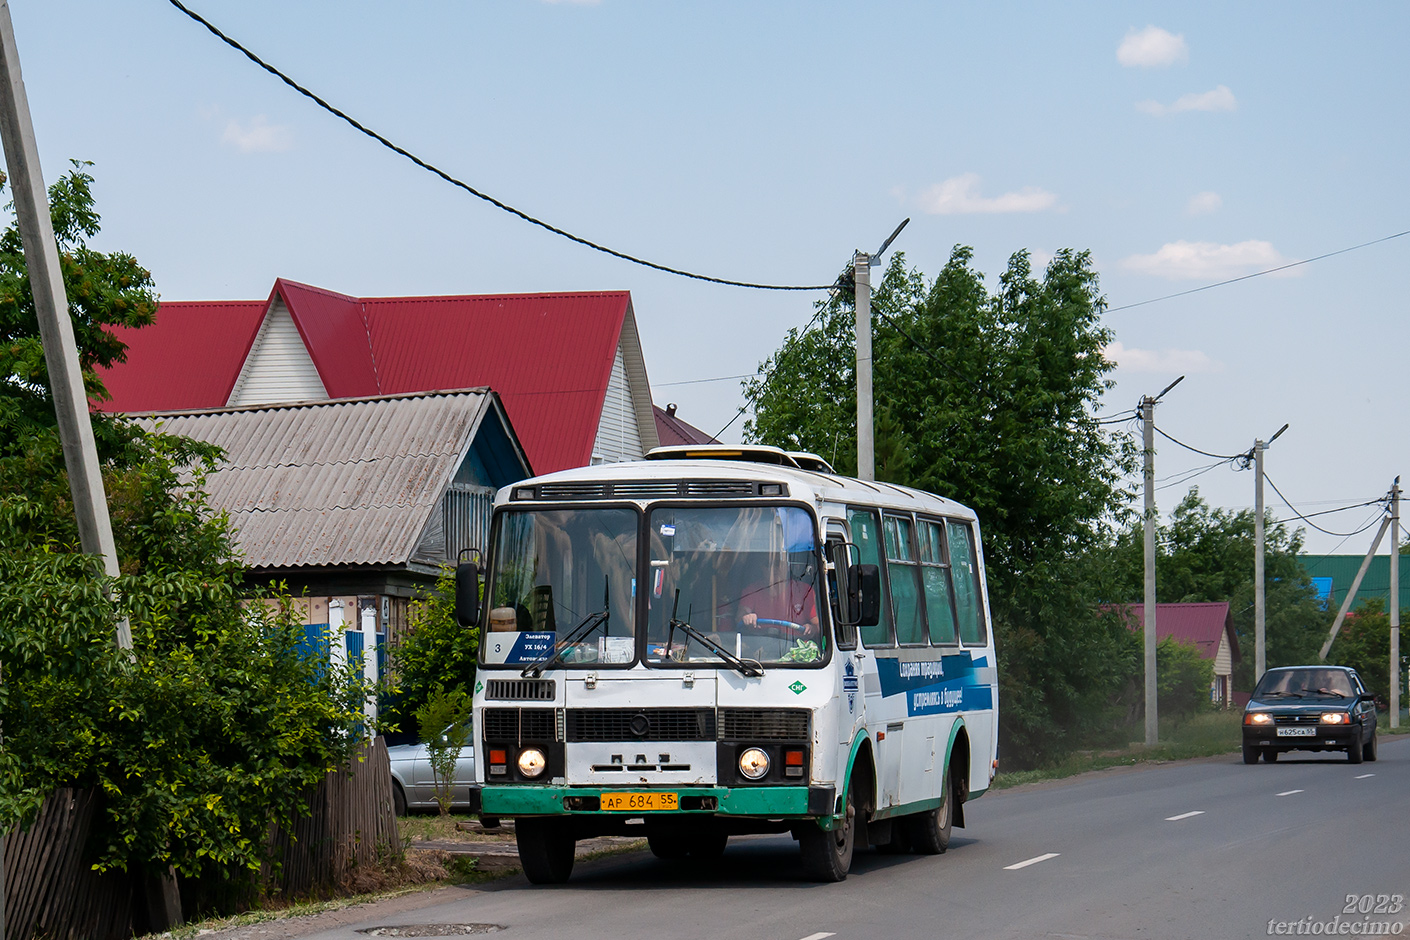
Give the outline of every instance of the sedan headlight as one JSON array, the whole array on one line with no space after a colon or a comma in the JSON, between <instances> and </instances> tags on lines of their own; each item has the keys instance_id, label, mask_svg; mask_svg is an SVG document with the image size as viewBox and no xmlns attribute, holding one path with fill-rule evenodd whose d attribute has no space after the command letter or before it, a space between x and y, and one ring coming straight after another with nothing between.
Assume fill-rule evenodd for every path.
<instances>
[{"instance_id":1,"label":"sedan headlight","mask_svg":"<svg viewBox=\"0 0 1410 940\"><path fill-rule=\"evenodd\" d=\"M769 769L770 761L768 754L760 748L752 747L742 752L739 759L739 769L741 774L748 779L757 780L766 775Z\"/></svg>"},{"instance_id":2,"label":"sedan headlight","mask_svg":"<svg viewBox=\"0 0 1410 940\"><path fill-rule=\"evenodd\" d=\"M535 778L541 775L546 768L546 757L543 751L538 748L530 747L521 752L517 762L520 773L527 778Z\"/></svg>"},{"instance_id":3,"label":"sedan headlight","mask_svg":"<svg viewBox=\"0 0 1410 940\"><path fill-rule=\"evenodd\" d=\"M1328 713L1323 713L1320 718L1321 723L1333 725L1348 724L1350 721L1350 715L1345 712L1330 712Z\"/></svg>"},{"instance_id":4,"label":"sedan headlight","mask_svg":"<svg viewBox=\"0 0 1410 940\"><path fill-rule=\"evenodd\" d=\"M1245 714L1244 719L1245 725L1264 725L1272 723L1273 719L1271 713L1252 712Z\"/></svg>"}]
</instances>

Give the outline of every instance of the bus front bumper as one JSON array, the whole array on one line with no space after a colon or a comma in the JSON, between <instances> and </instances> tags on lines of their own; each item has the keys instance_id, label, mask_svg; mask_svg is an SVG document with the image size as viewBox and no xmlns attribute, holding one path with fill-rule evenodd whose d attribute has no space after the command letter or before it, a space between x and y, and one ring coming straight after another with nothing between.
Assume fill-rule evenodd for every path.
<instances>
[{"instance_id":1,"label":"bus front bumper","mask_svg":"<svg viewBox=\"0 0 1410 940\"><path fill-rule=\"evenodd\" d=\"M620 817L625 816L692 814L712 814L724 816L775 818L829 817L835 812L836 792L834 787L811 786L709 787L672 787L668 790L678 795L680 808L671 810L602 811L599 805L602 793L623 792L614 788L563 786L487 786L472 789L471 803L478 803L482 815L499 817L594 814Z\"/></svg>"}]
</instances>

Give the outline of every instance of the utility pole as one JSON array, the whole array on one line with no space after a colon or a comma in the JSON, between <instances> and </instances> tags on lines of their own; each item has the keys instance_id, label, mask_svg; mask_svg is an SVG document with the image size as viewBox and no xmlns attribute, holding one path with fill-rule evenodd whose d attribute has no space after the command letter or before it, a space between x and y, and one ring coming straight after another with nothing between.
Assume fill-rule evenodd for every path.
<instances>
[{"instance_id":1,"label":"utility pole","mask_svg":"<svg viewBox=\"0 0 1410 940\"><path fill-rule=\"evenodd\" d=\"M1154 479L1154 405L1168 392L1182 381L1185 376L1180 376L1156 396L1142 398L1140 406L1143 429L1143 455L1144 503L1143 526L1144 556L1143 638L1144 656L1145 744L1154 747L1158 742L1158 709L1156 599L1156 535L1157 521Z\"/></svg>"},{"instance_id":2,"label":"utility pole","mask_svg":"<svg viewBox=\"0 0 1410 940\"><path fill-rule=\"evenodd\" d=\"M1255 685L1266 671L1266 605L1264 484L1264 451L1290 426L1286 423L1266 443L1256 438L1253 449L1255 468L1255 576Z\"/></svg>"},{"instance_id":3,"label":"utility pole","mask_svg":"<svg viewBox=\"0 0 1410 940\"><path fill-rule=\"evenodd\" d=\"M875 481L873 393L872 354L872 336L870 306L870 256L858 250L853 257L853 267L855 290L856 369L857 389L857 478L867 481Z\"/></svg>"},{"instance_id":4,"label":"utility pole","mask_svg":"<svg viewBox=\"0 0 1410 940\"><path fill-rule=\"evenodd\" d=\"M20 64L8 2L0 3L0 132L41 336L83 553L101 557L107 577L119 576L118 561L69 310ZM117 624L116 642L119 649L130 649L133 643L126 619Z\"/></svg>"},{"instance_id":5,"label":"utility pole","mask_svg":"<svg viewBox=\"0 0 1410 940\"><path fill-rule=\"evenodd\" d=\"M1400 497L1399 476L1397 476L1391 489L1390 556L1390 597L1389 601L1390 623L1390 724L1393 729L1399 727L1400 699L1400 600L1399 581L1399 501Z\"/></svg>"},{"instance_id":6,"label":"utility pole","mask_svg":"<svg viewBox=\"0 0 1410 940\"><path fill-rule=\"evenodd\" d=\"M875 481L872 349L870 298L871 294L870 271L873 263L880 260L891 243L909 222L908 218L903 220L875 253L871 254L856 250L852 259L855 293L856 376L857 386L857 479Z\"/></svg>"}]
</instances>

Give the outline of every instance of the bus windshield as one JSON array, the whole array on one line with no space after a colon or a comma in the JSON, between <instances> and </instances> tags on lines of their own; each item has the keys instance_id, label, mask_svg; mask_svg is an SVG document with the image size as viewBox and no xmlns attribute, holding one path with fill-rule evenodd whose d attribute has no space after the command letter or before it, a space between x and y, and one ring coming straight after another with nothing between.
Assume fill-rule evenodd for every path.
<instances>
[{"instance_id":1,"label":"bus windshield","mask_svg":"<svg viewBox=\"0 0 1410 940\"><path fill-rule=\"evenodd\" d=\"M648 582L647 662L652 663L722 663L719 655L670 625L673 619L686 623L738 657L763 663L813 663L824 659L826 641L819 614L826 601L819 596L817 536L811 516L799 507L656 507L649 519L650 570Z\"/></svg>"},{"instance_id":2,"label":"bus windshield","mask_svg":"<svg viewBox=\"0 0 1410 940\"><path fill-rule=\"evenodd\" d=\"M636 660L634 608L638 515L635 510L618 508L572 509L504 512L500 515L487 590L489 615L482 655L485 662L529 665L557 654L566 663L628 664Z\"/></svg>"}]
</instances>

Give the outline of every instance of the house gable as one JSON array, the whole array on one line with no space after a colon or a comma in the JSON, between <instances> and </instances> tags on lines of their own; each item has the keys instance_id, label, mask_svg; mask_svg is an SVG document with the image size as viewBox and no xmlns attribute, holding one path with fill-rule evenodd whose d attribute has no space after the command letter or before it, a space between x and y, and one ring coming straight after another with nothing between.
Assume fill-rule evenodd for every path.
<instances>
[{"instance_id":1,"label":"house gable","mask_svg":"<svg viewBox=\"0 0 1410 940\"><path fill-rule=\"evenodd\" d=\"M276 294L272 301L226 404L232 407L327 400L329 395L284 300Z\"/></svg>"}]
</instances>

